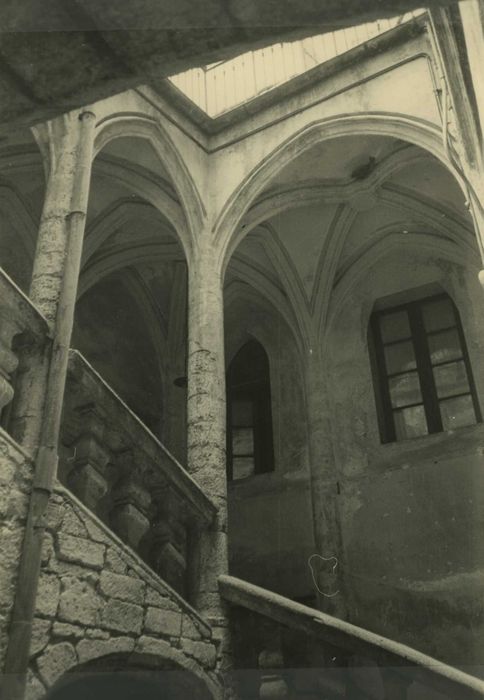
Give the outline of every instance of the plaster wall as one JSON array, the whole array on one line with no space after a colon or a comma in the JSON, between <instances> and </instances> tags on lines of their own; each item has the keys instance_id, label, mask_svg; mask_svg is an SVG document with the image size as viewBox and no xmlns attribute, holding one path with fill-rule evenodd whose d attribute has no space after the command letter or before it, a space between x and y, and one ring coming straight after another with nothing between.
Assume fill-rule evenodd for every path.
<instances>
[{"instance_id":1,"label":"plaster wall","mask_svg":"<svg viewBox=\"0 0 484 700\"><path fill-rule=\"evenodd\" d=\"M270 370L275 470L230 483L228 504L230 573L290 597L306 597L312 595L308 558L314 550L307 447L307 427L305 419L305 399L299 358L291 331L276 311L259 300L257 305L242 295L226 309L227 367L239 347L251 337L257 339L263 346L268 354Z\"/></svg>"},{"instance_id":2,"label":"plaster wall","mask_svg":"<svg viewBox=\"0 0 484 700\"><path fill-rule=\"evenodd\" d=\"M438 283L454 300L459 310L465 334L478 395L482 397L484 356L484 328L476 312L482 303L482 292L477 281L477 269L465 268L410 248L403 257L401 251L391 252L369 268L363 280L351 290L339 309L327 338L329 384L333 409L333 440L340 495L337 499L341 531L344 587L351 621L406 643L452 664L462 665L482 663L482 589L484 562L484 542L482 537L483 477L482 424L420 438L389 444L380 444L367 342L368 321L374 302L382 297L430 283Z\"/></svg>"}]
</instances>

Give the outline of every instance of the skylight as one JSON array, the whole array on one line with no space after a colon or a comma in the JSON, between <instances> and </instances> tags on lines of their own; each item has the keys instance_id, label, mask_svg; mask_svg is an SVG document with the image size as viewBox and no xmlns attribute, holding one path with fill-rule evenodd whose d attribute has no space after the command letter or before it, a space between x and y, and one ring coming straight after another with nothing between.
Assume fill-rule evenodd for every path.
<instances>
[{"instance_id":1,"label":"skylight","mask_svg":"<svg viewBox=\"0 0 484 700\"><path fill-rule=\"evenodd\" d=\"M232 59L193 69L170 77L169 80L187 97L210 117L215 117L240 105L339 55L380 35L422 14L424 10L417 10L397 17L368 23L323 34L292 42L280 43L254 51L247 52Z\"/></svg>"}]
</instances>

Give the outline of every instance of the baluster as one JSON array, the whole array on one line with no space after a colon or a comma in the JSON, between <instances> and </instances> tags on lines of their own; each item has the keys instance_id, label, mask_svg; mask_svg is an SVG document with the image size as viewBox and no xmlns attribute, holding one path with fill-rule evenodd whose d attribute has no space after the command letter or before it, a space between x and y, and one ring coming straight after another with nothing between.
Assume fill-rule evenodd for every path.
<instances>
[{"instance_id":1,"label":"baluster","mask_svg":"<svg viewBox=\"0 0 484 700\"><path fill-rule=\"evenodd\" d=\"M282 647L282 632L280 626L274 623L271 620L265 619L260 626L259 631L262 642L263 648L258 657L258 663L261 674L259 696L260 700L281 700L289 696L289 689L286 681L280 671L284 668L284 659Z\"/></svg>"},{"instance_id":2,"label":"baluster","mask_svg":"<svg viewBox=\"0 0 484 700\"><path fill-rule=\"evenodd\" d=\"M0 309L0 412L8 404L12 401L14 394L14 389L11 382L11 378L17 367L18 363L18 359L12 348L12 342L14 337L20 330L17 324L6 309Z\"/></svg>"},{"instance_id":3,"label":"baluster","mask_svg":"<svg viewBox=\"0 0 484 700\"><path fill-rule=\"evenodd\" d=\"M278 670L284 668L284 664L282 652L278 649L272 650L263 650L259 655L258 659L259 669L261 669L261 676L259 694L260 700L280 700L289 697L289 689L285 680Z\"/></svg>"},{"instance_id":4,"label":"baluster","mask_svg":"<svg viewBox=\"0 0 484 700\"><path fill-rule=\"evenodd\" d=\"M74 453L72 460L73 466L67 477L67 483L80 500L96 513L99 502L107 492L108 484L106 473L106 468L112 456L104 441L105 420L94 404L89 404L76 409L81 423L81 432L78 438L73 442L72 446Z\"/></svg>"},{"instance_id":5,"label":"baluster","mask_svg":"<svg viewBox=\"0 0 484 700\"><path fill-rule=\"evenodd\" d=\"M136 460L137 459L132 449L117 455L116 460L116 467L120 473L120 477L113 487L112 494L113 507L110 514L110 519L113 529L123 541L136 550L141 540L146 534L150 527L149 513L151 504L151 496L144 484L142 470Z\"/></svg>"},{"instance_id":6,"label":"baluster","mask_svg":"<svg viewBox=\"0 0 484 700\"><path fill-rule=\"evenodd\" d=\"M153 497L156 510L156 514L152 522L151 545L149 557L153 567L158 574L181 595L186 595L186 584L187 564L186 559L187 535L183 515L183 505L173 488L167 485L156 490Z\"/></svg>"}]
</instances>

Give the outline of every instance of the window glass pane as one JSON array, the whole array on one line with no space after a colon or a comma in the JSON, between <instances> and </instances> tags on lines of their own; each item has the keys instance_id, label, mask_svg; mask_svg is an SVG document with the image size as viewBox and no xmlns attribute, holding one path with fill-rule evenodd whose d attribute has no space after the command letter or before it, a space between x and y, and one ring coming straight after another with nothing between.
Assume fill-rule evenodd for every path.
<instances>
[{"instance_id":1,"label":"window glass pane","mask_svg":"<svg viewBox=\"0 0 484 700\"><path fill-rule=\"evenodd\" d=\"M453 329L428 336L428 340L430 356L432 363L435 364L462 357L462 351L459 336L457 330Z\"/></svg>"},{"instance_id":2,"label":"window glass pane","mask_svg":"<svg viewBox=\"0 0 484 700\"><path fill-rule=\"evenodd\" d=\"M403 310L398 312L381 314L379 321L383 343L391 342L410 337L411 335L407 311Z\"/></svg>"},{"instance_id":3,"label":"window glass pane","mask_svg":"<svg viewBox=\"0 0 484 700\"><path fill-rule=\"evenodd\" d=\"M424 407L420 405L395 411L394 416L396 439L401 440L424 435L428 433Z\"/></svg>"},{"instance_id":4,"label":"window glass pane","mask_svg":"<svg viewBox=\"0 0 484 700\"><path fill-rule=\"evenodd\" d=\"M415 369L416 365L414 350L412 341L406 341L388 346L384 348L387 373L390 374Z\"/></svg>"},{"instance_id":5,"label":"window glass pane","mask_svg":"<svg viewBox=\"0 0 484 700\"><path fill-rule=\"evenodd\" d=\"M422 311L425 329L428 332L441 329L447 327L454 326L456 322L452 303L450 299L441 299L427 302L422 305Z\"/></svg>"},{"instance_id":6,"label":"window glass pane","mask_svg":"<svg viewBox=\"0 0 484 700\"><path fill-rule=\"evenodd\" d=\"M234 480L236 480L248 477L254 474L255 470L254 465L254 461L253 457L234 457L232 464L232 475Z\"/></svg>"},{"instance_id":7,"label":"window glass pane","mask_svg":"<svg viewBox=\"0 0 484 700\"><path fill-rule=\"evenodd\" d=\"M232 401L231 409L232 413L232 424L235 426L251 426L253 423L253 408L252 401L244 399L236 399Z\"/></svg>"},{"instance_id":8,"label":"window glass pane","mask_svg":"<svg viewBox=\"0 0 484 700\"><path fill-rule=\"evenodd\" d=\"M418 374L415 372L408 372L410 373L389 379L389 386L392 406L395 408L407 405L420 403L422 399Z\"/></svg>"},{"instance_id":9,"label":"window glass pane","mask_svg":"<svg viewBox=\"0 0 484 700\"><path fill-rule=\"evenodd\" d=\"M476 418L471 396L464 396L445 400L440 403L440 410L442 419L443 429L448 430L475 424Z\"/></svg>"},{"instance_id":10,"label":"window glass pane","mask_svg":"<svg viewBox=\"0 0 484 700\"><path fill-rule=\"evenodd\" d=\"M465 393L469 391L469 387L465 365L462 359L461 361L455 362L437 367L434 367L433 371L438 397L441 398L450 396L461 393Z\"/></svg>"},{"instance_id":11,"label":"window glass pane","mask_svg":"<svg viewBox=\"0 0 484 700\"><path fill-rule=\"evenodd\" d=\"M253 428L233 428L232 433L232 455L252 455L254 451Z\"/></svg>"}]
</instances>

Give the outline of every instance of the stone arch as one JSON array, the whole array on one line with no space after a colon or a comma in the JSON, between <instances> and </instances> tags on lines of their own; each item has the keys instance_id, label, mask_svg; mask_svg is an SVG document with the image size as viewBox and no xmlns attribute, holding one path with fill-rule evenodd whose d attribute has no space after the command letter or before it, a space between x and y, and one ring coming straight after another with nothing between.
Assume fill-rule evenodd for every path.
<instances>
[{"instance_id":1,"label":"stone arch","mask_svg":"<svg viewBox=\"0 0 484 700\"><path fill-rule=\"evenodd\" d=\"M171 647L165 642L154 642L157 649L144 651L141 639L136 646L140 650L120 652L119 640L103 640L103 653L79 664L74 654L69 658L65 656L63 665L59 667L62 675L54 677L44 696L44 700L79 700L87 695L94 700L104 700L112 695L105 692L116 690L122 695L115 694L122 700L127 700L138 696L130 694L139 688L149 693L139 696L151 700L162 697L166 700L177 700L182 697L191 697L195 700L222 700L224 690L210 678L197 664L190 660L180 651ZM123 697L123 684L127 684L129 692Z\"/></svg>"},{"instance_id":2,"label":"stone arch","mask_svg":"<svg viewBox=\"0 0 484 700\"><path fill-rule=\"evenodd\" d=\"M426 251L431 254L433 258L447 261L452 264L464 267L475 265L476 275L480 268L477 262L471 259L470 256L450 241L443 239L439 240L436 236L423 233L415 234L414 246L409 245L409 234L393 232L380 239L366 249L349 268L338 281L333 292L333 297L330 303L330 310L326 327L323 332L324 335L330 333L332 326L337 318L348 296L357 286L367 273L370 267L383 259L390 253L400 250L404 252L421 253Z\"/></svg>"},{"instance_id":3,"label":"stone arch","mask_svg":"<svg viewBox=\"0 0 484 700\"><path fill-rule=\"evenodd\" d=\"M442 140L441 129L431 123L400 114L378 113L362 113L327 118L316 121L304 127L277 147L248 174L226 203L220 214L215 227L215 239L219 245L222 269L225 269L234 250L249 230L244 221L244 217L259 193L273 177L298 156L323 141L356 134L387 136L403 140L418 146L436 157L452 173L467 198L467 185L455 166L450 161Z\"/></svg>"},{"instance_id":4,"label":"stone arch","mask_svg":"<svg viewBox=\"0 0 484 700\"><path fill-rule=\"evenodd\" d=\"M375 190L387 179L403 168L418 163L424 159L428 158L429 153L416 149L400 149L384 159L367 178L364 182L353 182L341 184L309 185L297 185L290 188L284 187L279 190L269 192L254 203L249 209L244 217L244 222L246 235L264 220L277 214L281 214L291 208L321 203L332 203L336 204L349 201L355 197L368 195L368 191Z\"/></svg>"},{"instance_id":5,"label":"stone arch","mask_svg":"<svg viewBox=\"0 0 484 700\"><path fill-rule=\"evenodd\" d=\"M195 245L196 233L205 217L206 213L198 190L185 162L174 142L159 121L145 115L139 116L116 114L98 122L94 148L94 158L112 140L125 137L133 137L147 140L167 169L181 202L187 230L177 231L183 246L187 260L191 257Z\"/></svg>"}]
</instances>

